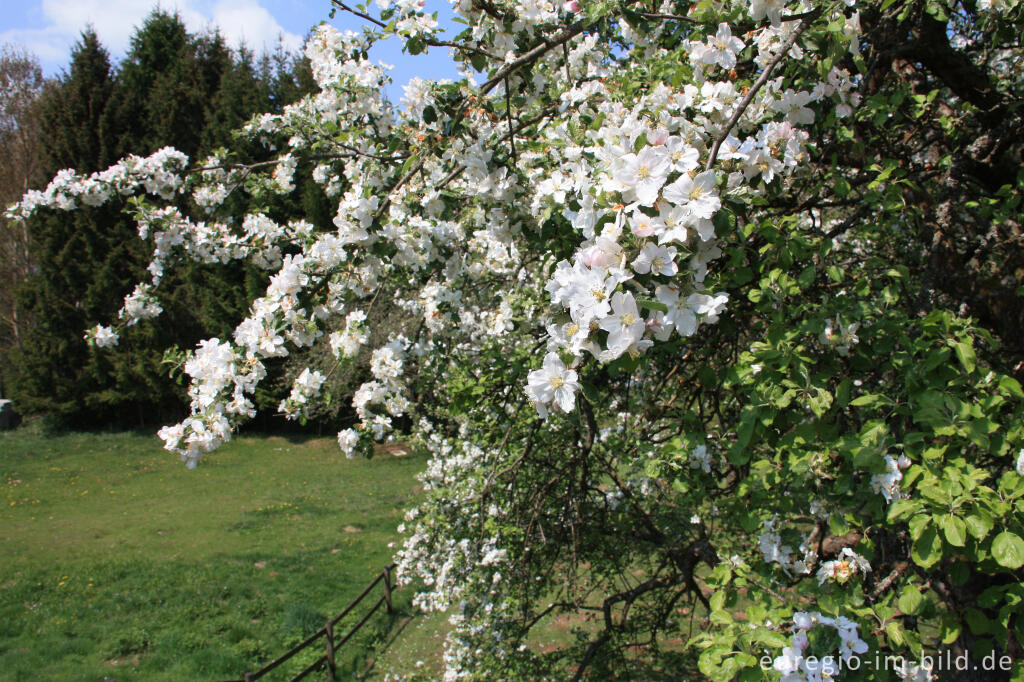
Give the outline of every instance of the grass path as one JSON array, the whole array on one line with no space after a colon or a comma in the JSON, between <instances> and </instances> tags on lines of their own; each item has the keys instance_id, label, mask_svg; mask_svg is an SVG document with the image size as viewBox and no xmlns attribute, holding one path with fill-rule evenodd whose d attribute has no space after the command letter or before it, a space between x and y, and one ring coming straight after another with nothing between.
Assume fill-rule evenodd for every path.
<instances>
[{"instance_id":1,"label":"grass path","mask_svg":"<svg viewBox=\"0 0 1024 682\"><path fill-rule=\"evenodd\" d=\"M20 431L0 435L0 680L179 680L235 677L278 654L343 608L391 558L387 545L396 539L395 529L412 498L423 459L417 456L346 460L329 439L294 442L280 438L240 438L207 458L192 472L163 450L155 436L135 434L75 434L46 439Z\"/></svg>"}]
</instances>

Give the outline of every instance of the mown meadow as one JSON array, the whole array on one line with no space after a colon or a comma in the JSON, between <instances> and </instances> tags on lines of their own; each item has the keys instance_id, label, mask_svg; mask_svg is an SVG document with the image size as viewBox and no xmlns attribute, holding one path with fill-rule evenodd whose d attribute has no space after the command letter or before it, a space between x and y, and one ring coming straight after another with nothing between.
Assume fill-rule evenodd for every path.
<instances>
[{"instance_id":1,"label":"mown meadow","mask_svg":"<svg viewBox=\"0 0 1024 682\"><path fill-rule=\"evenodd\" d=\"M390 560L403 512L417 492L415 476L425 461L418 455L346 460L331 439L291 440L278 437L240 437L190 471L160 447L160 441L148 433L74 434L46 437L25 428L0 435L0 680L170 680L235 678L276 657L343 609ZM384 618L366 630L338 658L351 671L366 670L373 639L383 640L391 624Z\"/></svg>"}]
</instances>

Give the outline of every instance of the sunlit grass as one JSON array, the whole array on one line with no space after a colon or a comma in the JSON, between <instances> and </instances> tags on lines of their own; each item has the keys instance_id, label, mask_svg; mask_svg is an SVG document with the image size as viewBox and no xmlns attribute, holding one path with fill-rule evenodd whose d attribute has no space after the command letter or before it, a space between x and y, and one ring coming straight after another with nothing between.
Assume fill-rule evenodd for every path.
<instances>
[{"instance_id":1,"label":"sunlit grass","mask_svg":"<svg viewBox=\"0 0 1024 682\"><path fill-rule=\"evenodd\" d=\"M395 529L412 497L423 459L417 456L346 460L329 439L294 442L280 438L240 438L209 457L193 472L161 449L155 436L139 434L75 434L46 439L23 431L0 436L0 679L23 680L175 680L237 677L278 655L340 610L390 561Z\"/></svg>"}]
</instances>

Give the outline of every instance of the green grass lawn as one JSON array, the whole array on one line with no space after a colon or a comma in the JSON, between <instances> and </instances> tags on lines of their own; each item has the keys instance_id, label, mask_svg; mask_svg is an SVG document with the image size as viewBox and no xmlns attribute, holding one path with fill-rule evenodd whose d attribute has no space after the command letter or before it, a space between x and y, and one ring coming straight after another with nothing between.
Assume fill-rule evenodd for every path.
<instances>
[{"instance_id":1,"label":"green grass lawn","mask_svg":"<svg viewBox=\"0 0 1024 682\"><path fill-rule=\"evenodd\" d=\"M346 461L332 440L291 441L281 438L238 438L189 471L152 436L140 434L74 434L45 439L23 429L0 437L0 680L180 680L234 678L276 657L343 609L390 560L396 527L415 493L415 475L425 465L421 455ZM357 642L348 652L358 652L367 642Z\"/></svg>"}]
</instances>

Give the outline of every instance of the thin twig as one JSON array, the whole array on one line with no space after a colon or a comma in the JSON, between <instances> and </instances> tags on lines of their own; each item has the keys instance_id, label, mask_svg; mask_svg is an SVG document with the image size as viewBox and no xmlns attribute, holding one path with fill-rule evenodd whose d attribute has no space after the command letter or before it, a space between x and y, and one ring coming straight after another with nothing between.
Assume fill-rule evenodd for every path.
<instances>
[{"instance_id":1,"label":"thin twig","mask_svg":"<svg viewBox=\"0 0 1024 682\"><path fill-rule=\"evenodd\" d=\"M647 12L637 12L637 14L646 19L652 19L665 20L689 23L700 23L696 20L686 16L671 14Z\"/></svg>"},{"instance_id":2,"label":"thin twig","mask_svg":"<svg viewBox=\"0 0 1024 682\"><path fill-rule=\"evenodd\" d=\"M481 86L480 91L483 95L490 92L494 87L503 81L512 73L521 67L533 61L555 47L561 46L593 25L578 21L564 29L560 34L550 41L544 41L514 60L505 64L493 77Z\"/></svg>"},{"instance_id":3,"label":"thin twig","mask_svg":"<svg viewBox=\"0 0 1024 682\"><path fill-rule=\"evenodd\" d=\"M820 13L820 9L811 11L802 21L781 47L778 53L772 61L765 69L740 103L726 125L715 138L712 149L704 169L706 171L711 169L717 157L720 147L760 89L769 79L775 68L791 49L801 34Z\"/></svg>"},{"instance_id":4,"label":"thin twig","mask_svg":"<svg viewBox=\"0 0 1024 682\"><path fill-rule=\"evenodd\" d=\"M510 148L513 164L517 165L517 156L515 144L515 130L513 125L513 121L511 109L511 98L508 79L506 77L505 84L505 95L506 113L509 129L509 134Z\"/></svg>"},{"instance_id":5,"label":"thin twig","mask_svg":"<svg viewBox=\"0 0 1024 682\"><path fill-rule=\"evenodd\" d=\"M497 61L499 58L479 48L464 44L447 41L441 41L430 38L423 40L426 45L434 47L446 47L481 55ZM332 0L332 4L338 8L374 24L380 28L387 29L387 24L364 12L352 8L339 0Z\"/></svg>"}]
</instances>

